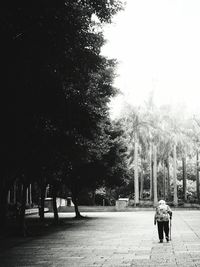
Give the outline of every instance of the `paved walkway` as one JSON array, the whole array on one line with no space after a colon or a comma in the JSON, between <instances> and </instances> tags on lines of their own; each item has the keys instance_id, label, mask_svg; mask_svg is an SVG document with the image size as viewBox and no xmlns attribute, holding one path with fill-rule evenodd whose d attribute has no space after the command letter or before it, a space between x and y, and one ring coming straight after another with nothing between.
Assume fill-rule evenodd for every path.
<instances>
[{"instance_id":1,"label":"paved walkway","mask_svg":"<svg viewBox=\"0 0 200 267\"><path fill-rule=\"evenodd\" d=\"M153 223L153 211L124 212L88 213L83 214L91 218L79 221L70 220L70 225L62 227L57 231L41 237L29 239L25 242L20 244L0 253L0 266L4 267L21 266L57 266L81 267L100 266L110 267L113 266L146 266L144 267L153 266L157 267L162 266L178 266L185 267L200 266L200 211L191 210L189 211L174 211L172 231L172 241L168 243L164 242L163 244L158 243L157 230ZM67 213L60 215L69 217L74 215Z\"/></svg>"}]
</instances>

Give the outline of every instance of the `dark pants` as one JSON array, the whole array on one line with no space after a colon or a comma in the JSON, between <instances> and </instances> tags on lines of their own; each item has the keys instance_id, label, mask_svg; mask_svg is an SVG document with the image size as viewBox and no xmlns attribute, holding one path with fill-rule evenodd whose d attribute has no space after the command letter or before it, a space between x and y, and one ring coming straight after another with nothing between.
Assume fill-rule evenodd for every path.
<instances>
[{"instance_id":1,"label":"dark pants","mask_svg":"<svg viewBox=\"0 0 200 267\"><path fill-rule=\"evenodd\" d=\"M163 232L165 232L165 237L168 238L169 238L169 221L164 221L160 222L158 221L157 223L158 227L158 231L159 239L162 240L163 240Z\"/></svg>"}]
</instances>

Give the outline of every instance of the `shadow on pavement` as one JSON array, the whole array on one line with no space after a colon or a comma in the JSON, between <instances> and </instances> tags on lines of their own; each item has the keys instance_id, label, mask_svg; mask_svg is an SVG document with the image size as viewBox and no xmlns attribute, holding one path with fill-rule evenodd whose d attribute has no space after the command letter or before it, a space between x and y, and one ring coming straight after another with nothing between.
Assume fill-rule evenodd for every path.
<instances>
[{"instance_id":1,"label":"shadow on pavement","mask_svg":"<svg viewBox=\"0 0 200 267\"><path fill-rule=\"evenodd\" d=\"M68 217L63 218L59 218L59 220L58 224L55 224L53 218L45 218L44 222L40 222L39 217L27 217L26 220L26 225L28 234L24 237L19 230L19 228L14 221L9 221L7 224L6 228L1 232L0 237L0 252L4 251L16 246L20 245L20 244L29 242L34 239L40 238L60 231L64 231L70 228L74 228L73 229L82 225L87 221L90 220L94 220L98 218L94 218L86 216L81 217L83 218L76 219L75 217L67 218Z\"/></svg>"}]
</instances>

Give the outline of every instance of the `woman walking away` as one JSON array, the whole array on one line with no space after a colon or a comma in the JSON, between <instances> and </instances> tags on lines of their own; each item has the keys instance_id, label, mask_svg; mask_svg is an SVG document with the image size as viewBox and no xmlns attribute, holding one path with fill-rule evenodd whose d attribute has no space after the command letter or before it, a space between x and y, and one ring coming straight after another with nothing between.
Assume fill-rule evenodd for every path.
<instances>
[{"instance_id":1,"label":"woman walking away","mask_svg":"<svg viewBox=\"0 0 200 267\"><path fill-rule=\"evenodd\" d=\"M160 200L158 206L157 206L154 218L154 224L155 226L157 221L158 232L158 236L159 236L160 243L163 243L164 234L165 232L165 237L167 242L169 242L169 218L171 221L172 217L172 212L170 208L166 203L164 200Z\"/></svg>"}]
</instances>

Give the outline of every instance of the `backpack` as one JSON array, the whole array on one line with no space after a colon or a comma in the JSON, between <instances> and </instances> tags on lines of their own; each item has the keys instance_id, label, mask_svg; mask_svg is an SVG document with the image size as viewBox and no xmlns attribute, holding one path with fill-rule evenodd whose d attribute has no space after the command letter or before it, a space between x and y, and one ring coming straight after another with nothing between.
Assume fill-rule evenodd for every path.
<instances>
[{"instance_id":1,"label":"backpack","mask_svg":"<svg viewBox=\"0 0 200 267\"><path fill-rule=\"evenodd\" d=\"M159 205L156 210L156 217L158 221L168 221L169 219L168 210L168 206L166 205Z\"/></svg>"}]
</instances>

